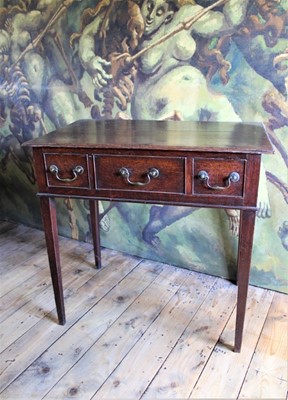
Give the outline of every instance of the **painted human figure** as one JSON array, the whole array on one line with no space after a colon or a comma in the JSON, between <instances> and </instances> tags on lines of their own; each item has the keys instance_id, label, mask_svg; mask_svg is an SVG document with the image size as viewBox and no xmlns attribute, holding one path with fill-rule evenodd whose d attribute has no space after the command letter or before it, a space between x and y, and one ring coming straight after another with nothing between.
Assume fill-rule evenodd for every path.
<instances>
[{"instance_id":1,"label":"painted human figure","mask_svg":"<svg viewBox=\"0 0 288 400\"><path fill-rule=\"evenodd\" d=\"M206 79L198 69L192 66L190 62L196 50L196 42L193 36L195 34L207 37L217 36L232 33L245 17L248 0L241 1L231 0L224 4L222 12L210 11L188 28L180 31L142 55L140 60L131 103L131 114L134 119L162 119L162 117L179 111L184 120L221 120L240 121L239 117L226 97L220 93L216 93L208 87ZM202 10L204 8L191 2L180 7L177 1L155 0L145 0L141 8L145 23L145 27L139 50L144 49L169 33Z\"/></svg>"},{"instance_id":2,"label":"painted human figure","mask_svg":"<svg viewBox=\"0 0 288 400\"><path fill-rule=\"evenodd\" d=\"M127 0L128 1L116 0L102 0L96 5L94 9L85 10L82 16L82 27L81 32L73 34L71 38L72 46L76 41L78 44L78 54L80 63L86 72L92 79L97 97L103 92L104 96L104 117L108 118L112 118L112 110L107 111L110 107L112 99L115 97L118 105L121 110L126 110L133 91L133 83L128 74L122 73L122 68L113 68L119 55L119 61L124 60L122 53L132 51L138 44L138 40L142 35L144 27L144 22L137 1ZM107 96L107 91L109 96L107 104L105 104L105 96Z\"/></svg>"},{"instance_id":3,"label":"painted human figure","mask_svg":"<svg viewBox=\"0 0 288 400\"><path fill-rule=\"evenodd\" d=\"M61 43L57 43L57 35L53 29L60 16L64 14L75 0L39 0L34 6L21 9L9 16L11 26L10 47L10 57L11 57L9 70L12 74L14 66L19 66L27 80L31 94L31 109L33 113L37 113L38 119L41 123L41 115L45 114L50 120L55 127L60 127L73 121L83 115L84 107L75 107L75 99L71 93L70 86L67 82L74 77L68 76L71 69L67 74L67 62L65 67L62 67L65 56L61 51ZM39 127L38 131L33 133L34 137L42 133ZM42 131L47 132L42 119ZM35 39L42 36L36 46ZM46 32L46 35L41 36L42 32ZM48 50L51 53L48 57ZM53 40L52 37L55 33Z\"/></svg>"},{"instance_id":4,"label":"painted human figure","mask_svg":"<svg viewBox=\"0 0 288 400\"><path fill-rule=\"evenodd\" d=\"M143 53L138 64L138 70L134 85L134 90L131 105L131 111L133 119L163 119L178 113L185 120L241 121L239 117L226 97L220 93L216 93L208 87L206 79L201 72L189 63L196 50L196 43L193 34L209 37L232 33L245 17L248 0L243 1L231 0L224 5L222 12L209 11L206 15L186 29L180 31L161 43L161 38L204 9L193 2L179 7L176 1L156 0L144 0L141 10L145 23L145 27L139 50L144 49L160 41L155 47ZM185 207L151 206L149 222L143 230L143 239L156 247L159 243L157 233L178 220L190 214L193 209ZM228 216L230 230L234 235L238 235L239 217L237 210L225 210ZM260 200L261 204L261 216L269 216L270 209L265 181L261 186L264 200ZM262 175L266 173L263 169Z\"/></svg>"}]
</instances>

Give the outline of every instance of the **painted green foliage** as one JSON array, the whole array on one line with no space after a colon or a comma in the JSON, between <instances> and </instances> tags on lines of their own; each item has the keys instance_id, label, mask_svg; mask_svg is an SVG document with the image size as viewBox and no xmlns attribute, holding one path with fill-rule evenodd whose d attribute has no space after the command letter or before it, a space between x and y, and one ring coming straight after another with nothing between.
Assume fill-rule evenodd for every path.
<instances>
[{"instance_id":1,"label":"painted green foliage","mask_svg":"<svg viewBox=\"0 0 288 400\"><path fill-rule=\"evenodd\" d=\"M219 0L216 5L211 0L53 0L4 1L0 2L0 186L1 218L7 218L40 227L40 220L34 173L29 151L20 147L21 143L79 119L150 119L154 120L237 121L263 123L275 148L275 154L263 157L258 203L259 209L256 227L251 277L251 284L287 292L287 264L288 236L287 133L288 129L287 88L288 56L286 46L287 2L283 0ZM237 234L239 215L235 210L222 211L153 205L114 204L104 201L101 205L102 244L108 247L221 276L235 278L234 268L237 251ZM58 200L60 233L79 239L90 240L88 208L84 201Z\"/></svg>"}]
</instances>

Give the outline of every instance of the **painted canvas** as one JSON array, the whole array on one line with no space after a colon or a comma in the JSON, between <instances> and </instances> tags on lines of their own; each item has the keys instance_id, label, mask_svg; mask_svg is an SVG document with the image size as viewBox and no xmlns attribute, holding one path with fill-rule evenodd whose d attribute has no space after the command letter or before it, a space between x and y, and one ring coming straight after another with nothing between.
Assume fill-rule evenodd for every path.
<instances>
[{"instance_id":1,"label":"painted canvas","mask_svg":"<svg viewBox=\"0 0 288 400\"><path fill-rule=\"evenodd\" d=\"M22 143L80 119L121 119L195 121L238 121L263 124L275 149L275 154L263 156L258 200L258 207L251 277L252 284L287 293L288 204L288 113L287 98L288 76L287 23L287 0L49 0L0 0L0 197L1 217L41 228L37 190L30 149L21 147ZM234 279L239 215L235 210L219 210L106 202L101 202L101 242L103 246L215 275ZM85 201L70 199L58 199L59 230L63 234L79 240L91 241L89 210Z\"/></svg>"}]
</instances>

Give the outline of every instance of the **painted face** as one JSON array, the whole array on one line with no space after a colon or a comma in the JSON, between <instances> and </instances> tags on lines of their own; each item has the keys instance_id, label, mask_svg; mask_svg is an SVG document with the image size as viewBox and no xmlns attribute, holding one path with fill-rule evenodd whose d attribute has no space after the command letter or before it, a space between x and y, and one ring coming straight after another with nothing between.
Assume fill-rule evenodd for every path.
<instances>
[{"instance_id":1,"label":"painted face","mask_svg":"<svg viewBox=\"0 0 288 400\"><path fill-rule=\"evenodd\" d=\"M145 0L141 8L141 12L143 16L145 24L144 33L145 36L156 32L165 21L167 17L172 13L169 10L169 6L166 0Z\"/></svg>"}]
</instances>

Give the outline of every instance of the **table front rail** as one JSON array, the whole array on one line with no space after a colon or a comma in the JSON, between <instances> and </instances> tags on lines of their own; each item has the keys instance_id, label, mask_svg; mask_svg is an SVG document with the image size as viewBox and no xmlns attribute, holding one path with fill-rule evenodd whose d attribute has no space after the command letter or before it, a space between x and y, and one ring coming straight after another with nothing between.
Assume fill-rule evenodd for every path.
<instances>
[{"instance_id":1,"label":"table front rail","mask_svg":"<svg viewBox=\"0 0 288 400\"><path fill-rule=\"evenodd\" d=\"M63 153L63 159L53 150L40 149L36 148L34 154L38 187L40 195L45 195L107 200L171 204L210 207L255 208L256 206L260 160L261 156L257 154L226 155L221 157L217 154L202 155L187 152L174 154L167 153L166 157L157 155L144 156L130 155L100 154L95 155L94 152L84 154L72 153ZM199 175L203 171L207 173L208 179L202 180ZM230 176L235 173L239 176L238 181L230 180ZM77 175L77 167L82 167L83 171ZM56 173L51 166L56 168Z\"/></svg>"}]
</instances>

